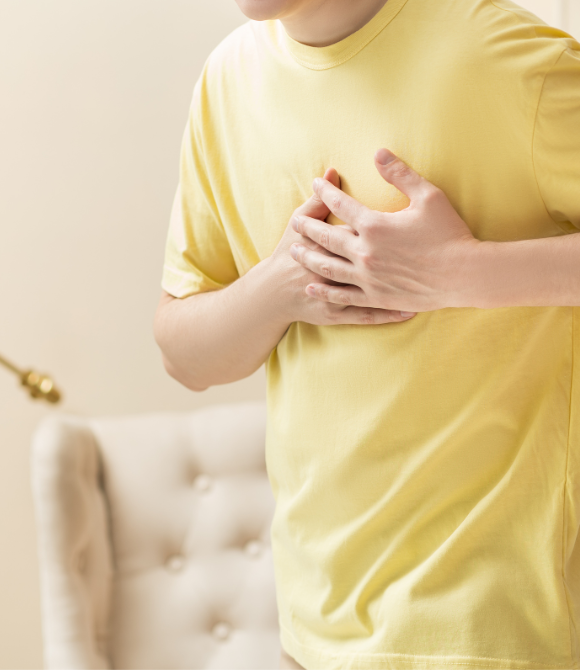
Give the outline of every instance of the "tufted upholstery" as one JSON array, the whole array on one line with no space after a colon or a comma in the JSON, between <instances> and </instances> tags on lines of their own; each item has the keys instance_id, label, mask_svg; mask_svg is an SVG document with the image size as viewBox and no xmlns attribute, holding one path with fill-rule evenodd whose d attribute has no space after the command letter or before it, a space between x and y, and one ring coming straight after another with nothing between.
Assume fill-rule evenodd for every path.
<instances>
[{"instance_id":1,"label":"tufted upholstery","mask_svg":"<svg viewBox=\"0 0 580 670\"><path fill-rule=\"evenodd\" d=\"M261 402L216 406L185 414L165 414L86 420L63 415L44 420L33 439L32 476L38 530L46 665L50 668L224 668L278 668L280 655L278 620L269 533L274 503L264 463L265 407Z\"/></svg>"}]
</instances>

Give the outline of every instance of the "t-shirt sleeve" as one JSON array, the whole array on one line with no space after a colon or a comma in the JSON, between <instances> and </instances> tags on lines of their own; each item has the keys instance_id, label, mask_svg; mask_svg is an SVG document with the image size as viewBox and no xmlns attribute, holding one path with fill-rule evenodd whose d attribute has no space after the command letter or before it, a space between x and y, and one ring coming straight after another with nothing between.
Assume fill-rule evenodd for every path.
<instances>
[{"instance_id":1,"label":"t-shirt sleeve","mask_svg":"<svg viewBox=\"0 0 580 670\"><path fill-rule=\"evenodd\" d=\"M181 148L179 178L179 185L172 213L166 241L164 265L161 285L166 292L180 299L198 293L222 288L239 278L232 251L219 214L204 158L204 143L212 139L204 136L204 132L210 132L204 126L204 88L203 75L196 85Z\"/></svg>"},{"instance_id":2,"label":"t-shirt sleeve","mask_svg":"<svg viewBox=\"0 0 580 670\"><path fill-rule=\"evenodd\" d=\"M580 228L580 44L570 40L571 46L565 49L555 64L546 75L538 107L534 137L533 157L539 189L546 207L551 217L565 232L578 232Z\"/></svg>"}]
</instances>

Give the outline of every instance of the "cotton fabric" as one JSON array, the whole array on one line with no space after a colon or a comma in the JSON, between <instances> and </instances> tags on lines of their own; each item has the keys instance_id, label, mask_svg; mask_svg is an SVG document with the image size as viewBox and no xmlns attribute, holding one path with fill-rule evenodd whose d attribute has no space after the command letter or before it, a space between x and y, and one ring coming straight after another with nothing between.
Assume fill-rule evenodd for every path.
<instances>
[{"instance_id":1,"label":"cotton fabric","mask_svg":"<svg viewBox=\"0 0 580 670\"><path fill-rule=\"evenodd\" d=\"M293 322L267 361L269 414L265 459L277 506L271 531L282 642L286 651L307 669L580 668L580 546L576 541L580 519L580 315L574 307L511 307L494 309L450 308L423 313L406 322L372 326L318 326ZM343 190L371 208L393 212L408 206L407 198L380 177L372 163L375 150L386 146L443 191L479 240L510 241L575 233L580 227L580 44L507 0L391 0L359 31L335 45L316 49L290 39L280 22L249 22L230 35L210 56L195 89L181 157L182 221L174 220L168 235L162 288L179 298L225 287L272 253L294 209L310 196L312 180L332 165L340 172Z\"/></svg>"}]
</instances>

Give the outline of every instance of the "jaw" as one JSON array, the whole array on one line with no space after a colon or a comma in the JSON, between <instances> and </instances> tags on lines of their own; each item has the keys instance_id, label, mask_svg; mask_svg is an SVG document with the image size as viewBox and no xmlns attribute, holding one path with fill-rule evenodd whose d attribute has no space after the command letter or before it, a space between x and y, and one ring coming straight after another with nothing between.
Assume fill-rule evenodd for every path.
<instances>
[{"instance_id":1,"label":"jaw","mask_svg":"<svg viewBox=\"0 0 580 670\"><path fill-rule=\"evenodd\" d=\"M238 6L244 15L253 20L260 21L287 18L291 16L297 11L309 4L313 4L313 0L235 0Z\"/></svg>"}]
</instances>

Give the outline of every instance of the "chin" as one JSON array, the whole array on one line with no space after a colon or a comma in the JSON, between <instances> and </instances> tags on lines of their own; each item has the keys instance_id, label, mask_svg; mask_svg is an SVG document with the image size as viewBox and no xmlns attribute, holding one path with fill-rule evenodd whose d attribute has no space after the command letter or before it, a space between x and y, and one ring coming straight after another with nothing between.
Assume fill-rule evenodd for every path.
<instances>
[{"instance_id":1,"label":"chin","mask_svg":"<svg viewBox=\"0 0 580 670\"><path fill-rule=\"evenodd\" d=\"M235 0L238 6L245 16L256 21L270 20L284 17L294 9L297 5L302 4L301 0Z\"/></svg>"}]
</instances>

